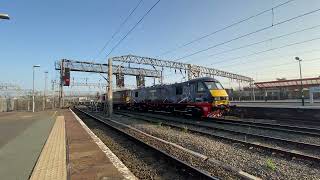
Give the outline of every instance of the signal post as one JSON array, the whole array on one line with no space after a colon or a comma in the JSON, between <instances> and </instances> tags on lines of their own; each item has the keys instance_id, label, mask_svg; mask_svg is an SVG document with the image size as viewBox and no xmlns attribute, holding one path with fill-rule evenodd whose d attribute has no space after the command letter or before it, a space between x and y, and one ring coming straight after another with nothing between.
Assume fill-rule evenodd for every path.
<instances>
[{"instance_id":1,"label":"signal post","mask_svg":"<svg viewBox=\"0 0 320 180\"><path fill-rule=\"evenodd\" d=\"M108 99L107 97L108 109L108 116L111 117L113 112L113 100L112 83L112 60L110 57L108 60L108 80L107 93Z\"/></svg>"}]
</instances>

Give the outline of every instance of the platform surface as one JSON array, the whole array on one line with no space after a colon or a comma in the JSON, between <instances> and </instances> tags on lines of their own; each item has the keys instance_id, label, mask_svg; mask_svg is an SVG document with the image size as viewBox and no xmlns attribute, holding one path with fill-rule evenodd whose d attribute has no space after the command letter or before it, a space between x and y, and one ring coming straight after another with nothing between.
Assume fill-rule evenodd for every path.
<instances>
[{"instance_id":1,"label":"platform surface","mask_svg":"<svg viewBox=\"0 0 320 180\"><path fill-rule=\"evenodd\" d=\"M84 179L91 179L95 180L108 179L137 179L123 164L82 121L81 119L68 109L63 110L40 112L33 113L29 112L7 113L0 113L0 179L11 180L29 179L34 180L57 180L55 179L64 180L69 179L73 180Z\"/></svg>"},{"instance_id":2,"label":"platform surface","mask_svg":"<svg viewBox=\"0 0 320 180\"><path fill-rule=\"evenodd\" d=\"M29 112L20 112L0 113L0 171L1 179L10 180L24 179L28 179L43 147L50 132L53 125L56 113L55 111L48 111L44 112L37 112L33 113Z\"/></svg>"},{"instance_id":3,"label":"platform surface","mask_svg":"<svg viewBox=\"0 0 320 180\"><path fill-rule=\"evenodd\" d=\"M64 115L66 121L67 137L67 141L69 156L68 163L69 171L69 175L70 179L98 179L96 180L105 179L136 179L126 167L123 167L121 162L116 158L117 160L114 159L114 157L110 156L111 151L107 148L105 149L101 149L101 146L98 146L99 142L100 141L100 145L107 147L98 139L93 139L95 135L89 130L80 119L76 119L75 115L70 111L64 111L63 115ZM81 121L81 125L79 121Z\"/></svg>"},{"instance_id":4,"label":"platform surface","mask_svg":"<svg viewBox=\"0 0 320 180\"><path fill-rule=\"evenodd\" d=\"M63 116L58 116L53 127L44 147L39 158L31 176L30 180L67 180L66 155L66 149L65 126L65 122Z\"/></svg>"}]
</instances>

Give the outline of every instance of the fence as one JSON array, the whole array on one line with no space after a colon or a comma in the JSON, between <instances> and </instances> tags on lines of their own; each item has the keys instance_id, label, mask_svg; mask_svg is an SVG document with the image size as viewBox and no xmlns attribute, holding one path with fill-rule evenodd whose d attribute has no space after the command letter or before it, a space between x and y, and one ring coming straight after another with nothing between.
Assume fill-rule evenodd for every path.
<instances>
[{"instance_id":1,"label":"fence","mask_svg":"<svg viewBox=\"0 0 320 180\"><path fill-rule=\"evenodd\" d=\"M0 112L19 111L32 111L32 98L31 96L29 97L21 97L15 98L7 97L9 98L0 97ZM52 97L47 97L45 101L43 96L36 96L35 99L35 111L41 111L45 109L53 109L54 107L58 107L58 98L55 98L54 102Z\"/></svg>"}]
</instances>

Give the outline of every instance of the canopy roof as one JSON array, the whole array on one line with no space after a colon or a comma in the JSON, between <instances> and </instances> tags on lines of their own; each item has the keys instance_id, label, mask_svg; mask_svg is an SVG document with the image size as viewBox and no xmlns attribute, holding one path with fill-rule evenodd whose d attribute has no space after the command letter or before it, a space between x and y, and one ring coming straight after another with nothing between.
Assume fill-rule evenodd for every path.
<instances>
[{"instance_id":1,"label":"canopy roof","mask_svg":"<svg viewBox=\"0 0 320 180\"><path fill-rule=\"evenodd\" d=\"M261 88L268 88L285 87L300 87L301 85L301 80L299 79L293 79L289 80L280 80L274 81L262 82L258 82L254 83L256 87ZM303 87L320 86L320 77L316 78L306 78L302 79L302 81Z\"/></svg>"}]
</instances>

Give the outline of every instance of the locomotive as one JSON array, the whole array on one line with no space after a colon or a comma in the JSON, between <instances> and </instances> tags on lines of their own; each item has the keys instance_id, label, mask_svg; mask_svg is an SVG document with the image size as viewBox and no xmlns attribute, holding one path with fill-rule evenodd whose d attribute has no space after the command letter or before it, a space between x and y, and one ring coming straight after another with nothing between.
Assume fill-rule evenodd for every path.
<instances>
[{"instance_id":1,"label":"locomotive","mask_svg":"<svg viewBox=\"0 0 320 180\"><path fill-rule=\"evenodd\" d=\"M114 107L120 109L132 109L142 111L164 111L172 113L181 113L199 117L219 117L228 112L229 110L229 103L228 94L218 80L208 77L194 79L184 82L167 85L157 85L149 87L144 87L132 90L123 90L114 92L113 99Z\"/></svg>"}]
</instances>

